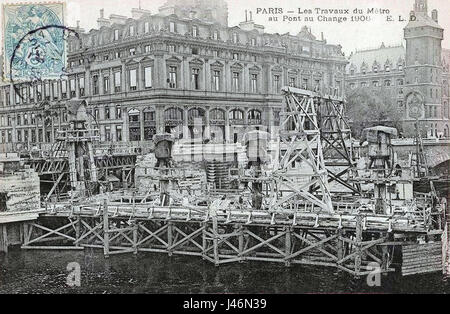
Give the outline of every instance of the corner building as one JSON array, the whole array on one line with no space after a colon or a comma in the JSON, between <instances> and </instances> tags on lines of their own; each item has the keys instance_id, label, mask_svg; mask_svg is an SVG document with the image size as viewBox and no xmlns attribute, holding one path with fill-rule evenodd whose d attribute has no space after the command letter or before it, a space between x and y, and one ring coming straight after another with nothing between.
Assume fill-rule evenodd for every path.
<instances>
[{"instance_id":1,"label":"corner building","mask_svg":"<svg viewBox=\"0 0 450 314\"><path fill-rule=\"evenodd\" d=\"M114 14L106 18L101 9L97 28L86 32L78 26L72 29L80 34L80 40L73 36L68 39L68 79L53 81L46 81L33 86L27 83L17 87L23 97L16 95L12 86L3 86L0 92L0 141L6 149L54 142L56 131L68 127L63 102L71 98L87 99L91 114L95 117L102 142L136 142L140 144L150 141L155 133L164 131L173 133L179 139L208 138L214 142L235 142L241 140L244 128L253 127L268 131L279 124L282 102L281 87L286 86L301 87L343 97L344 74L347 61L338 45L330 45L322 36L319 40L304 26L297 35L265 33L263 25L254 24L250 12L239 26L229 27L227 4L222 0L169 0L156 14L140 9L132 9L132 18Z\"/></svg>"}]
</instances>

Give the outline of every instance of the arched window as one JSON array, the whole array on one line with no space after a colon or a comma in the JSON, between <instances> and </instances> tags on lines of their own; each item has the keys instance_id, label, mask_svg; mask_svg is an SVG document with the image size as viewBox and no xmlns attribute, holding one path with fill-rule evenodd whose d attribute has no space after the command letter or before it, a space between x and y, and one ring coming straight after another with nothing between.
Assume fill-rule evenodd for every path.
<instances>
[{"instance_id":1,"label":"arched window","mask_svg":"<svg viewBox=\"0 0 450 314\"><path fill-rule=\"evenodd\" d=\"M243 120L244 116L244 114L242 110L236 109L234 109L229 112L229 119L234 120Z\"/></svg>"},{"instance_id":2,"label":"arched window","mask_svg":"<svg viewBox=\"0 0 450 314\"><path fill-rule=\"evenodd\" d=\"M225 120L225 112L223 110L219 109L212 109L210 113L210 119L213 120Z\"/></svg>"},{"instance_id":3,"label":"arched window","mask_svg":"<svg viewBox=\"0 0 450 314\"><path fill-rule=\"evenodd\" d=\"M253 109L251 110L249 110L247 114L248 123L251 124L261 124L261 113L259 110Z\"/></svg>"},{"instance_id":4,"label":"arched window","mask_svg":"<svg viewBox=\"0 0 450 314\"><path fill-rule=\"evenodd\" d=\"M168 108L170 109L166 109L164 113L164 116L166 120L183 120L183 110L179 108Z\"/></svg>"}]
</instances>

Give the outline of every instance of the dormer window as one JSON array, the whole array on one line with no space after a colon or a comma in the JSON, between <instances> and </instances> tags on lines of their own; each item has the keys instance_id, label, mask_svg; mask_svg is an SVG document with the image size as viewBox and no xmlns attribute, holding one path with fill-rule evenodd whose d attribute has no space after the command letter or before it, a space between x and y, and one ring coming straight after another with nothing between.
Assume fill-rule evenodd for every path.
<instances>
[{"instance_id":1,"label":"dormer window","mask_svg":"<svg viewBox=\"0 0 450 314\"><path fill-rule=\"evenodd\" d=\"M198 28L197 26L193 26L192 31L192 35L193 37L197 37L198 35Z\"/></svg>"},{"instance_id":2,"label":"dormer window","mask_svg":"<svg viewBox=\"0 0 450 314\"><path fill-rule=\"evenodd\" d=\"M120 40L119 39L119 31L120 30L116 29L114 31L114 41Z\"/></svg>"},{"instance_id":3,"label":"dormer window","mask_svg":"<svg viewBox=\"0 0 450 314\"><path fill-rule=\"evenodd\" d=\"M388 65L385 66L385 71L388 72L390 72L390 66Z\"/></svg>"},{"instance_id":4,"label":"dormer window","mask_svg":"<svg viewBox=\"0 0 450 314\"><path fill-rule=\"evenodd\" d=\"M353 69L351 69L350 72L351 75L354 75L355 74L355 70Z\"/></svg>"},{"instance_id":5,"label":"dormer window","mask_svg":"<svg viewBox=\"0 0 450 314\"><path fill-rule=\"evenodd\" d=\"M145 22L144 25L144 33L148 33L149 31L149 22Z\"/></svg>"},{"instance_id":6,"label":"dormer window","mask_svg":"<svg viewBox=\"0 0 450 314\"><path fill-rule=\"evenodd\" d=\"M135 34L135 32L134 25L130 25L129 30L129 36L134 36Z\"/></svg>"},{"instance_id":7,"label":"dormer window","mask_svg":"<svg viewBox=\"0 0 450 314\"><path fill-rule=\"evenodd\" d=\"M233 57L232 55L233 59L234 60L239 60L239 54L237 53L233 53Z\"/></svg>"},{"instance_id":8,"label":"dormer window","mask_svg":"<svg viewBox=\"0 0 450 314\"><path fill-rule=\"evenodd\" d=\"M374 65L376 66L373 66L373 72L376 73L378 72L378 66Z\"/></svg>"},{"instance_id":9,"label":"dormer window","mask_svg":"<svg viewBox=\"0 0 450 314\"><path fill-rule=\"evenodd\" d=\"M136 55L136 48L130 48L129 50L130 56L132 56Z\"/></svg>"},{"instance_id":10,"label":"dormer window","mask_svg":"<svg viewBox=\"0 0 450 314\"><path fill-rule=\"evenodd\" d=\"M257 43L256 38L252 38L251 40L251 44L252 46L256 46Z\"/></svg>"},{"instance_id":11,"label":"dormer window","mask_svg":"<svg viewBox=\"0 0 450 314\"><path fill-rule=\"evenodd\" d=\"M170 22L169 25L169 31L174 33L176 30L175 24L174 22Z\"/></svg>"},{"instance_id":12,"label":"dormer window","mask_svg":"<svg viewBox=\"0 0 450 314\"><path fill-rule=\"evenodd\" d=\"M238 39L238 34L237 33L233 33L232 35L232 39L233 43L238 43L239 37Z\"/></svg>"},{"instance_id":13,"label":"dormer window","mask_svg":"<svg viewBox=\"0 0 450 314\"><path fill-rule=\"evenodd\" d=\"M219 33L217 30L213 32L213 38L214 40L218 40L219 38Z\"/></svg>"}]
</instances>

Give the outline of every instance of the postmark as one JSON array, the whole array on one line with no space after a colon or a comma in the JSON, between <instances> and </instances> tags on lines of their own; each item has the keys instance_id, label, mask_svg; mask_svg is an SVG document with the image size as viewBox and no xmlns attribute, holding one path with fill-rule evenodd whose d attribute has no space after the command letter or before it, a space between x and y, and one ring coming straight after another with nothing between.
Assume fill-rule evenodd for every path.
<instances>
[{"instance_id":1,"label":"postmark","mask_svg":"<svg viewBox=\"0 0 450 314\"><path fill-rule=\"evenodd\" d=\"M5 4L2 8L3 25L2 26L3 33L4 81L27 82L36 80L57 79L64 73L66 66L66 47L64 35L65 8L63 3L21 3L17 4Z\"/></svg>"}]
</instances>

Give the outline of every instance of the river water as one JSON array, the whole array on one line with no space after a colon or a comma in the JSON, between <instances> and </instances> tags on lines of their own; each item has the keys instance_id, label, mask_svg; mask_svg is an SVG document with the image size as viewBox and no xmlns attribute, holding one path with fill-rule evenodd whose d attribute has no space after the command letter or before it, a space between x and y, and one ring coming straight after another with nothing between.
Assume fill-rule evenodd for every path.
<instances>
[{"instance_id":1,"label":"river water","mask_svg":"<svg viewBox=\"0 0 450 314\"><path fill-rule=\"evenodd\" d=\"M170 257L164 254L150 253L129 254L109 257L105 259L101 251L91 249L83 251L36 251L14 250L6 254L0 253L0 293L208 293L414 293L450 293L450 280L440 273L402 277L398 273L381 276L381 285L377 287L369 287L366 282L366 278L355 279L354 277L331 268L314 267L295 265L288 268L279 264L253 262L224 265L217 267L196 257L176 256ZM67 265L72 262L78 262L81 268L81 285L77 287L69 287L66 282L68 274Z\"/></svg>"}]
</instances>

